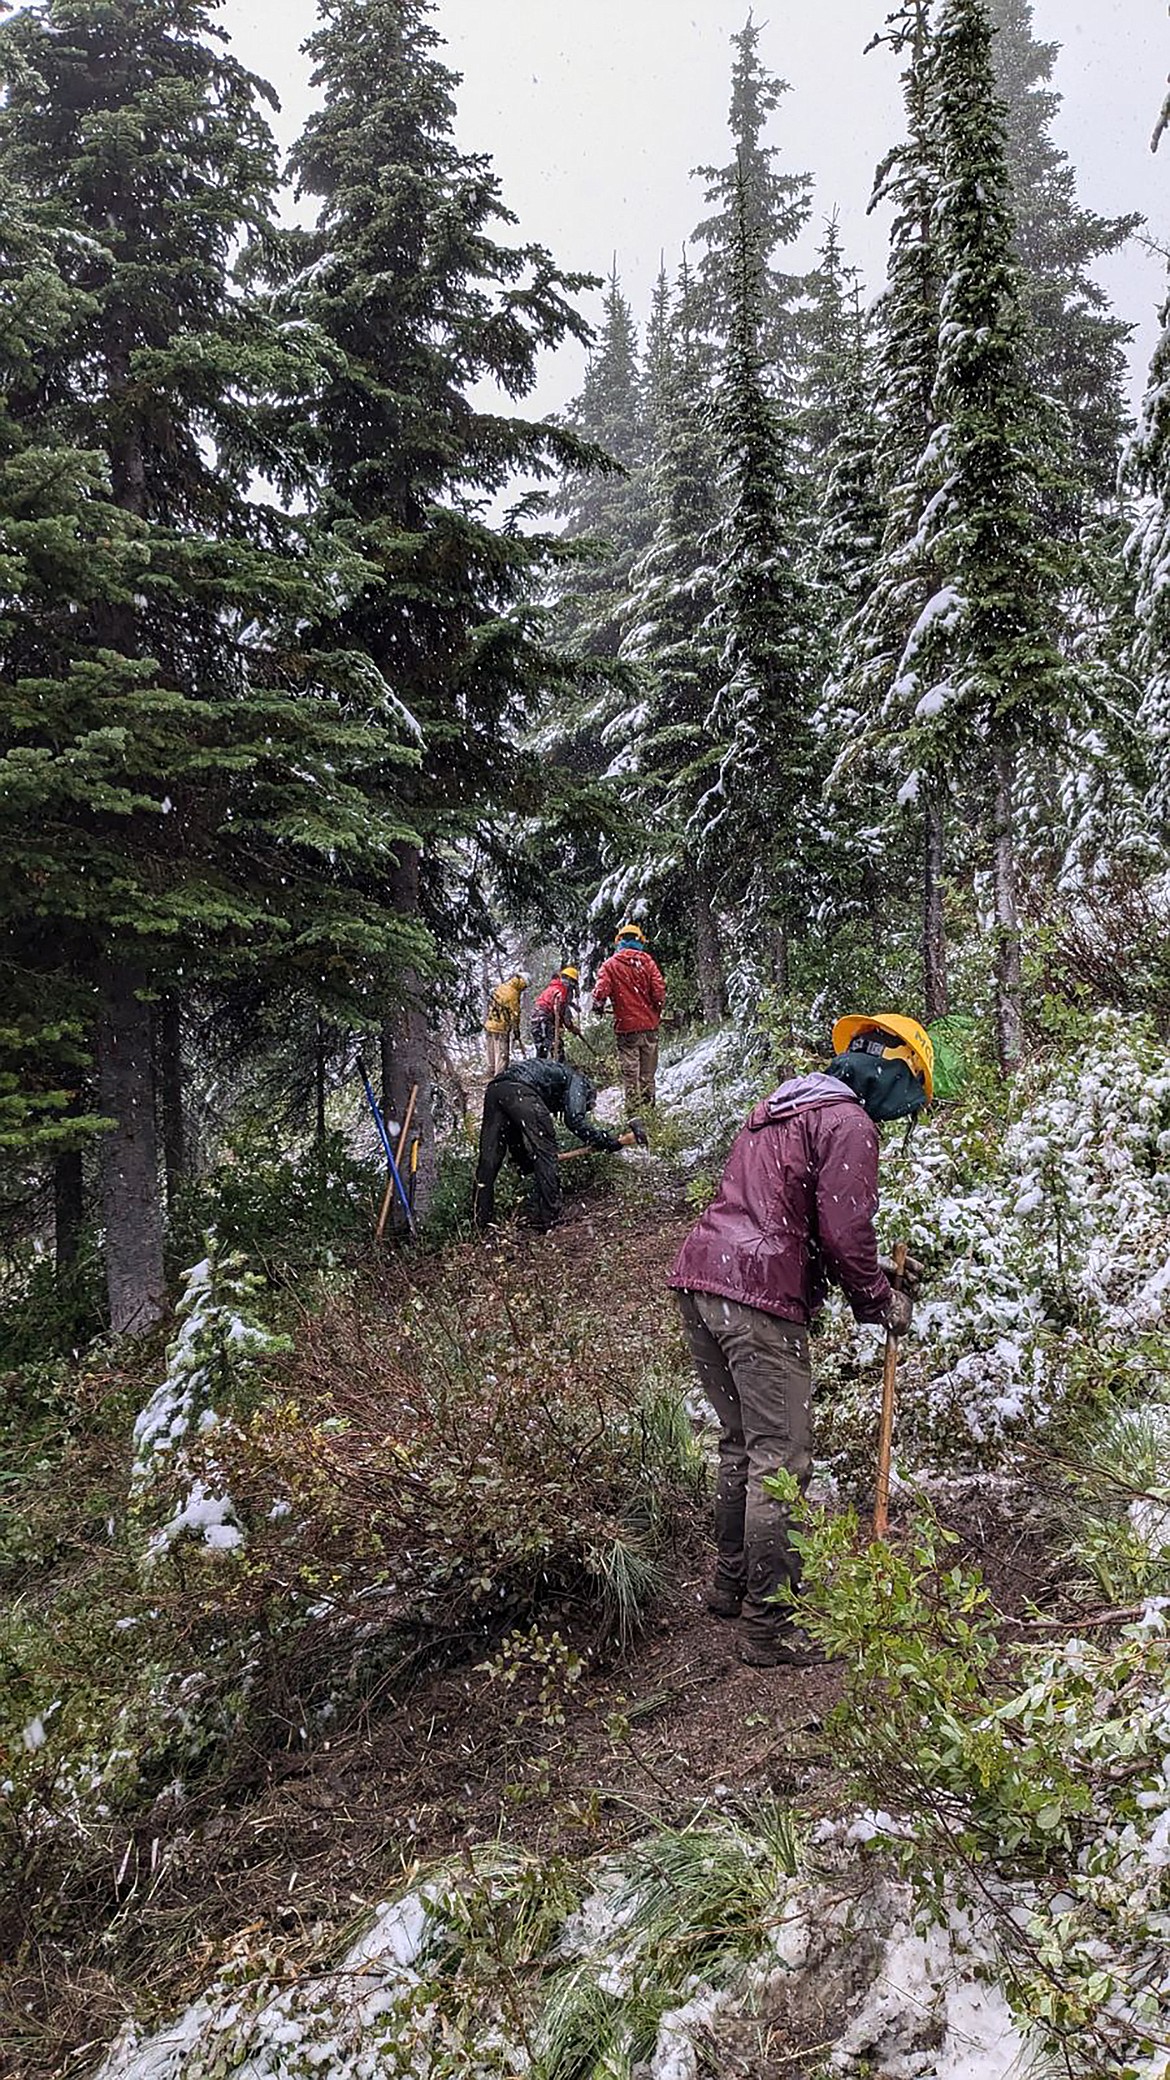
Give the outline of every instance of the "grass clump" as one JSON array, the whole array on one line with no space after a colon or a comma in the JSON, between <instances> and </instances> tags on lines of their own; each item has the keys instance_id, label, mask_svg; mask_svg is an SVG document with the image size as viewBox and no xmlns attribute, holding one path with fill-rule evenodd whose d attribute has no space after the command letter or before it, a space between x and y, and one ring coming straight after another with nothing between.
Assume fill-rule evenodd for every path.
<instances>
[{"instance_id":1,"label":"grass clump","mask_svg":"<svg viewBox=\"0 0 1170 2080\"><path fill-rule=\"evenodd\" d=\"M357 2080L361 2072L482 2080L525 2072L535 2080L630 2080L660 2048L668 2017L679 2045L702 2031L702 2016L763 1957L797 1870L797 1842L790 1818L767 1807L748 1821L721 1817L652 1836L623 1859L583 1868L497 1846L412 1875L409 1886L351 1939L347 1951L290 1985L264 1966L221 1974L185 2050L172 2054L171 2080L223 2080L232 2073L288 2070L288 2047L295 2047L296 2072L328 2069L334 2080Z\"/></svg>"}]
</instances>

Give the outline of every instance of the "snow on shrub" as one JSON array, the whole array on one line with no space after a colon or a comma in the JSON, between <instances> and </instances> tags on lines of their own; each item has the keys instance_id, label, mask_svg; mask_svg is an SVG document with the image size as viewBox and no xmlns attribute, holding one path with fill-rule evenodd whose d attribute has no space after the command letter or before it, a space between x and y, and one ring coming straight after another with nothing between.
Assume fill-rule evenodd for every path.
<instances>
[{"instance_id":1,"label":"snow on shrub","mask_svg":"<svg viewBox=\"0 0 1170 2080\"><path fill-rule=\"evenodd\" d=\"M1137 1392L1160 1392L1161 1339L1170 1326L1170 1056L1147 1024L1108 1013L1087 1022L1084 1046L1074 1058L1040 1063L1020 1077L1002 1121L981 1101L918 1124L907 1148L893 1135L883 1151L880 1231L887 1245L904 1238L929 1267L900 1372L899 1458L903 1469L936 1467L942 1457L992 1459L1015 1437L1041 1432L1065 1409L1085 1377L1122 1371ZM871 1434L882 1338L839 1317L819 1352L818 1371L825 1384L825 1431L837 1449Z\"/></svg>"},{"instance_id":2,"label":"snow on shrub","mask_svg":"<svg viewBox=\"0 0 1170 2080\"><path fill-rule=\"evenodd\" d=\"M144 1515L147 1498L184 1495L169 1517L149 1534L145 1558L151 1565L179 1539L190 1536L212 1551L229 1551L244 1542L231 1498L191 1471L190 1446L209 1436L257 1377L263 1360L289 1347L286 1339L273 1335L254 1318L254 1301L260 1282L248 1271L242 1256L222 1253L213 1233L206 1237L206 1256L184 1273L184 1290L177 1308L178 1334L168 1350L165 1376L135 1420L131 1490Z\"/></svg>"}]
</instances>

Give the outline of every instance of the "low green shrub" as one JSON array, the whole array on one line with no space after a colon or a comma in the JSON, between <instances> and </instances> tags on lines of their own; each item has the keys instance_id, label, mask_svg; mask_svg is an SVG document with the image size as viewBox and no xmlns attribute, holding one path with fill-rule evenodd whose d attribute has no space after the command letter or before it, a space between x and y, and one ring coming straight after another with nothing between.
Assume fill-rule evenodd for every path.
<instances>
[{"instance_id":1,"label":"low green shrub","mask_svg":"<svg viewBox=\"0 0 1170 2080\"><path fill-rule=\"evenodd\" d=\"M1170 1993L1163 1964L1170 1895L1170 1779L1167 1766L1167 1699L1170 1695L1170 1634L1159 1598L1091 1621L1085 1630L1037 1619L1032 1627L1001 1618L978 1569L954 1563L955 1538L921 1510L895 1545L865 1541L855 1516L813 1520L782 1477L773 1487L805 1525L795 1533L803 1555L802 1620L844 1668L844 1695L825 1724L828 1748L871 1814L870 1831L913 1883L922 1910L945 1923L958 1909L993 1915L1004 1986L1019 2021L1071 2076L1160 2071L1155 2052L1170 2037Z\"/></svg>"},{"instance_id":2,"label":"low green shrub","mask_svg":"<svg viewBox=\"0 0 1170 2080\"><path fill-rule=\"evenodd\" d=\"M0 1284L0 1373L72 1354L84 1348L99 1331L105 1316L105 1300L98 1252L87 1243L71 1276L59 1278L51 1256L24 1247L6 1259Z\"/></svg>"},{"instance_id":3,"label":"low green shrub","mask_svg":"<svg viewBox=\"0 0 1170 2080\"><path fill-rule=\"evenodd\" d=\"M357 1258L368 1247L384 1185L384 1164L353 1157L340 1134L329 1135L322 1149L285 1154L274 1149L272 1138L253 1126L230 1141L212 1172L183 1186L170 1226L170 1254L176 1272L200 1254L203 1235L213 1229L225 1249L240 1251L249 1261L279 1275Z\"/></svg>"}]
</instances>

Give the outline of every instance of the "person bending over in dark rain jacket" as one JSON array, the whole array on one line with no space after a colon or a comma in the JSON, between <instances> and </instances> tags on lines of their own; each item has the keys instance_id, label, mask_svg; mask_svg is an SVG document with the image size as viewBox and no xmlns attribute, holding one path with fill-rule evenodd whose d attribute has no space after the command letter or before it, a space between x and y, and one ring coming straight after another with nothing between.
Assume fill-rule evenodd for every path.
<instances>
[{"instance_id":1,"label":"person bending over in dark rain jacket","mask_svg":"<svg viewBox=\"0 0 1170 2080\"><path fill-rule=\"evenodd\" d=\"M908 1328L921 1267L908 1258L902 1288L895 1291L877 1246L879 1122L914 1116L933 1096L933 1045L917 1020L887 1015L839 1020L832 1033L836 1057L827 1073L793 1078L757 1107L732 1146L717 1196L684 1244L670 1274L699 1380L721 1426L715 1511L716 1567L707 1607L718 1617L742 1620L740 1657L751 1666L810 1666L824 1658L795 1622L791 1604L799 1586L799 1557L789 1539L787 1512L762 1487L763 1479L785 1468L804 1491L812 1471L811 1381L808 1331L832 1283L841 1287L857 1321L879 1323L900 1336Z\"/></svg>"},{"instance_id":2,"label":"person bending over in dark rain jacket","mask_svg":"<svg viewBox=\"0 0 1170 2080\"><path fill-rule=\"evenodd\" d=\"M645 1137L636 1123L618 1138L587 1118L597 1096L596 1087L580 1069L550 1060L524 1060L497 1074L487 1086L473 1194L473 1218L478 1229L485 1230L494 1218L495 1182L507 1154L521 1172L533 1178L535 1193L534 1225L543 1232L555 1224L561 1215L561 1185L554 1114L558 1114L581 1143L598 1151L615 1153Z\"/></svg>"}]
</instances>

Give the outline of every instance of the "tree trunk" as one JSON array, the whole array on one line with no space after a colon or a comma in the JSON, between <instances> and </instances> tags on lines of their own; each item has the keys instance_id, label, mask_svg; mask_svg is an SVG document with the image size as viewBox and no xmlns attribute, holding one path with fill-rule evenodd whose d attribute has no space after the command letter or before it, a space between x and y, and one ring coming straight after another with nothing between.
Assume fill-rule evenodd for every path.
<instances>
[{"instance_id":1,"label":"tree trunk","mask_svg":"<svg viewBox=\"0 0 1170 2080\"><path fill-rule=\"evenodd\" d=\"M111 1329L117 1334L142 1332L153 1326L165 1312L166 1292L163 1265L163 1222L158 1170L150 1006L145 1002L146 971L130 963L113 963L105 970L97 1035L100 1110L117 1123L103 1139L101 1154L101 1197L105 1236L105 1258Z\"/></svg>"},{"instance_id":2,"label":"tree trunk","mask_svg":"<svg viewBox=\"0 0 1170 2080\"><path fill-rule=\"evenodd\" d=\"M319 1014L315 1019L314 1040L315 1152L319 1162L323 1160L326 1137L326 1050L325 1025Z\"/></svg>"},{"instance_id":3,"label":"tree trunk","mask_svg":"<svg viewBox=\"0 0 1170 2080\"><path fill-rule=\"evenodd\" d=\"M85 1211L83 1158L80 1148L61 1152L56 1158L53 1171L55 1267L58 1284L63 1287L68 1286L76 1270Z\"/></svg>"},{"instance_id":4,"label":"tree trunk","mask_svg":"<svg viewBox=\"0 0 1170 2080\"><path fill-rule=\"evenodd\" d=\"M924 1013L926 1024L947 1016L949 1009L948 969L944 909L944 813L941 801L931 796L926 803L924 842L923 929Z\"/></svg>"},{"instance_id":5,"label":"tree trunk","mask_svg":"<svg viewBox=\"0 0 1170 2080\"><path fill-rule=\"evenodd\" d=\"M187 1172L181 1020L179 998L171 991L155 1009L154 1032L155 1058L160 1105L167 1209L173 1211L179 1190Z\"/></svg>"},{"instance_id":6,"label":"tree trunk","mask_svg":"<svg viewBox=\"0 0 1170 2080\"><path fill-rule=\"evenodd\" d=\"M727 1010L725 973L718 926L712 907L706 883L701 879L696 882L694 904L696 970L701 1012L704 1023L712 1025L720 1023L724 1018Z\"/></svg>"},{"instance_id":7,"label":"tree trunk","mask_svg":"<svg viewBox=\"0 0 1170 2080\"><path fill-rule=\"evenodd\" d=\"M388 1121L394 1117L392 1106L392 1095L394 1040L392 1028L384 1022L379 1032L380 1100L384 1120Z\"/></svg>"},{"instance_id":8,"label":"tree trunk","mask_svg":"<svg viewBox=\"0 0 1170 2080\"><path fill-rule=\"evenodd\" d=\"M400 999L391 1011L383 1030L382 1072L387 1079L387 1117L404 1121L412 1087L418 1085L412 1134L419 1134L419 1163L415 1178L415 1217L424 1219L433 1197L438 1169L434 1119L434 1066L438 1041L429 1021L424 981L411 970L402 976ZM398 866L389 878L389 899L397 915L407 923L419 921L419 849L403 846ZM409 1147L403 1150L403 1183L410 1189ZM401 1209L395 1204L395 1220L401 1223Z\"/></svg>"},{"instance_id":9,"label":"tree trunk","mask_svg":"<svg viewBox=\"0 0 1170 2080\"><path fill-rule=\"evenodd\" d=\"M1022 960L1017 897L1014 822L1015 751L1012 745L998 744L993 753L994 795L994 855L996 1030L1000 1067L1007 1076L1018 1068L1022 1047Z\"/></svg>"}]
</instances>

